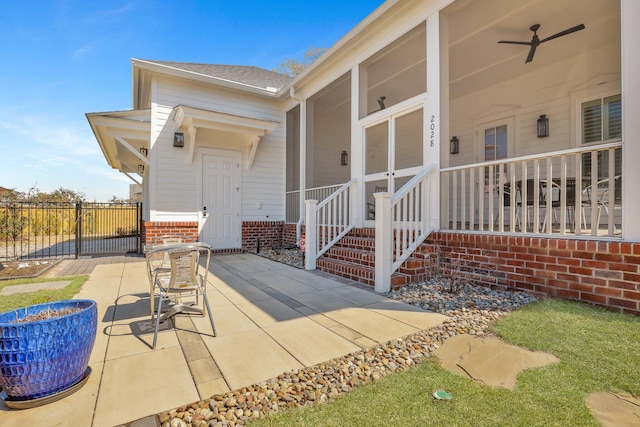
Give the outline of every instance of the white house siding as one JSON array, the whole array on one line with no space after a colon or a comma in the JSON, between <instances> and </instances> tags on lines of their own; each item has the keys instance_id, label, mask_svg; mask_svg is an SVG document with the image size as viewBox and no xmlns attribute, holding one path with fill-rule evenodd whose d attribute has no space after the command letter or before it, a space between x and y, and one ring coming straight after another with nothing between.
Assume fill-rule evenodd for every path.
<instances>
[{"instance_id":1,"label":"white house siding","mask_svg":"<svg viewBox=\"0 0 640 427\"><path fill-rule=\"evenodd\" d=\"M152 118L152 139L150 185L153 196L151 200L151 221L197 221L201 202L200 164L197 150L192 163L186 143L184 148L173 148L173 135L177 128L173 120L172 111L175 106L182 105L265 120L276 121L281 123L274 131L261 139L252 167L248 169L249 148L245 137L203 129L197 130L196 147L202 147L238 151L242 152L241 169L241 221L266 220L284 220L284 116L276 100L244 94L226 89L212 87L201 83L180 81L162 76L157 78L156 91L153 96L155 113Z\"/></svg>"}]
</instances>

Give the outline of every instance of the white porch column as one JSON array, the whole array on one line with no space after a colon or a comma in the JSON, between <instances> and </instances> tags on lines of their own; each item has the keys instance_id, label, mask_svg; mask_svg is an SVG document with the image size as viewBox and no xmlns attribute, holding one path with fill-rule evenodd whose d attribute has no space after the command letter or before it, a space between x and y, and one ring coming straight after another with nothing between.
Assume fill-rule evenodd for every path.
<instances>
[{"instance_id":1,"label":"white porch column","mask_svg":"<svg viewBox=\"0 0 640 427\"><path fill-rule=\"evenodd\" d=\"M427 98L425 108L425 136L424 165L437 164L436 176L429 180L429 196L428 202L430 215L428 228L440 229L440 165L441 157L440 153L441 147L441 135L442 117L441 113L440 50L440 17L438 11L427 18L427 50L426 54L427 62ZM446 121L449 116L445 116Z\"/></svg>"},{"instance_id":2,"label":"white porch column","mask_svg":"<svg viewBox=\"0 0 640 427\"><path fill-rule=\"evenodd\" d=\"M392 241L392 230L391 193L374 193L376 218L375 221L375 291L383 293L390 292L391 288Z\"/></svg>"},{"instance_id":3,"label":"white porch column","mask_svg":"<svg viewBox=\"0 0 640 427\"><path fill-rule=\"evenodd\" d=\"M621 63L622 91L623 155L622 204L623 202L622 219L623 238L627 241L640 241L640 221L638 221L638 212L640 212L640 199L637 195L636 185L640 180L640 169L638 165L640 158L640 101L640 49L640 28L637 23L640 18L640 0L621 0Z\"/></svg>"},{"instance_id":4,"label":"white porch column","mask_svg":"<svg viewBox=\"0 0 640 427\"><path fill-rule=\"evenodd\" d=\"M300 150L299 166L300 164L299 177L299 186L300 190L299 199L299 205L300 209L299 216L302 219L305 215L305 206L306 184L306 152L307 130L307 103L306 99L300 99L300 133L299 138Z\"/></svg>"},{"instance_id":5,"label":"white porch column","mask_svg":"<svg viewBox=\"0 0 640 427\"><path fill-rule=\"evenodd\" d=\"M305 234L306 238L305 245L305 270L316 270L317 244L316 224L317 220L316 215L317 200L305 200L306 215L305 218L306 225Z\"/></svg>"},{"instance_id":6,"label":"white porch column","mask_svg":"<svg viewBox=\"0 0 640 427\"><path fill-rule=\"evenodd\" d=\"M351 122L350 167L351 173L349 178L358 178L358 185L352 188L351 193L351 214L353 223L357 227L363 227L364 221L363 180L364 172L363 157L363 146L362 129L359 123L359 110L361 102L364 97L360 96L361 79L363 78L358 64L351 69Z\"/></svg>"}]
</instances>

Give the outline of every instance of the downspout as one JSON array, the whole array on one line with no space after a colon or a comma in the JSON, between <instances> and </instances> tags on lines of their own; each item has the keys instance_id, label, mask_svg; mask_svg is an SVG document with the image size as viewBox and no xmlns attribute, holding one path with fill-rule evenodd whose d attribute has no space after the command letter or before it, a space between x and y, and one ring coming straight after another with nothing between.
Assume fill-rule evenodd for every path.
<instances>
[{"instance_id":1,"label":"downspout","mask_svg":"<svg viewBox=\"0 0 640 427\"><path fill-rule=\"evenodd\" d=\"M294 85L289 90L290 97L300 103L300 136L299 140L300 146L300 181L299 185L300 191L300 196L299 204L300 208L299 215L299 220L296 225L296 242L300 242L302 236L301 229L302 224L306 215L305 210L306 175L306 100L305 100L296 94Z\"/></svg>"}]
</instances>

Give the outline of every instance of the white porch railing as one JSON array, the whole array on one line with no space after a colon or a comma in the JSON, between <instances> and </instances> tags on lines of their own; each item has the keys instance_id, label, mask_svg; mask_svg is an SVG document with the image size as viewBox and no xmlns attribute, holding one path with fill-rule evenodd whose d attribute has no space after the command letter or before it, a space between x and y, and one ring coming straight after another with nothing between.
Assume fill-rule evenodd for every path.
<instances>
[{"instance_id":1,"label":"white porch railing","mask_svg":"<svg viewBox=\"0 0 640 427\"><path fill-rule=\"evenodd\" d=\"M297 223L302 219L300 213L300 190L286 192L286 223ZM321 201L328 197L343 186L342 184L333 185L313 188L305 190L305 200L311 199Z\"/></svg>"},{"instance_id":2,"label":"white porch railing","mask_svg":"<svg viewBox=\"0 0 640 427\"><path fill-rule=\"evenodd\" d=\"M317 258L321 256L354 227L353 221L352 192L358 180L352 179L319 203L316 199L306 200L306 221L306 229L305 268L309 270L315 270Z\"/></svg>"},{"instance_id":3,"label":"white porch railing","mask_svg":"<svg viewBox=\"0 0 640 427\"><path fill-rule=\"evenodd\" d=\"M556 235L584 235L610 237L621 237L622 187L622 142L581 148L441 169L441 202L445 207L442 217L441 229Z\"/></svg>"},{"instance_id":4,"label":"white porch railing","mask_svg":"<svg viewBox=\"0 0 640 427\"><path fill-rule=\"evenodd\" d=\"M427 237L432 230L428 228L430 219L428 190L430 186L430 180L437 169L437 165L432 164L414 177L393 195L389 193L374 193L377 213L375 223L376 230L375 257L375 290L379 292L389 292L391 283L391 276Z\"/></svg>"}]
</instances>

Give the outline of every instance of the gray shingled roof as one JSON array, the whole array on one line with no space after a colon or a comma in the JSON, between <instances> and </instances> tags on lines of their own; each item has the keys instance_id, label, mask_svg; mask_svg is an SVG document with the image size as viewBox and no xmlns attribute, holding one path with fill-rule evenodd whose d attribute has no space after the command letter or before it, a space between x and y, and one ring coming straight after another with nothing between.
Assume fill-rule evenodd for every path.
<instances>
[{"instance_id":1,"label":"gray shingled roof","mask_svg":"<svg viewBox=\"0 0 640 427\"><path fill-rule=\"evenodd\" d=\"M175 62L148 60L150 62L178 69L235 82L252 86L266 89L270 87L280 89L290 82L293 78L289 76L257 67L253 66L244 66L194 63Z\"/></svg>"}]
</instances>

